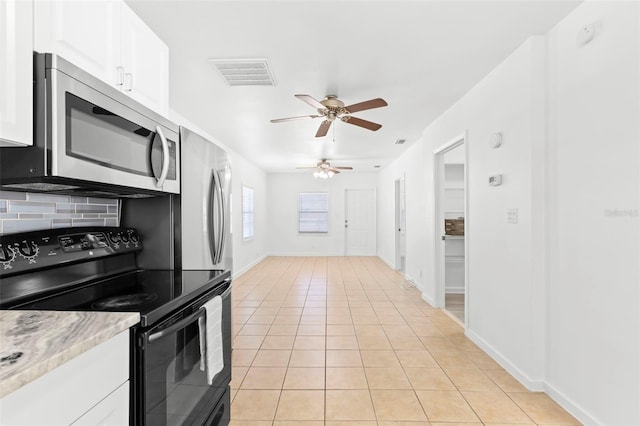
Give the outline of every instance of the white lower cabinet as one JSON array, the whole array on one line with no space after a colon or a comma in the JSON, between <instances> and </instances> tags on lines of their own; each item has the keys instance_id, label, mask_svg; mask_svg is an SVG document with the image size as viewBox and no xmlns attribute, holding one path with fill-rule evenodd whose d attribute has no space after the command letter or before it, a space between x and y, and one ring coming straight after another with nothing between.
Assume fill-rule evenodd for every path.
<instances>
[{"instance_id":1,"label":"white lower cabinet","mask_svg":"<svg viewBox=\"0 0 640 426\"><path fill-rule=\"evenodd\" d=\"M4 397L0 401L0 425L22 426L63 425L127 425L129 417L129 329L87 351Z\"/></svg>"},{"instance_id":2,"label":"white lower cabinet","mask_svg":"<svg viewBox=\"0 0 640 426\"><path fill-rule=\"evenodd\" d=\"M129 422L129 382L127 381L72 424L75 426L105 425L126 426Z\"/></svg>"}]
</instances>

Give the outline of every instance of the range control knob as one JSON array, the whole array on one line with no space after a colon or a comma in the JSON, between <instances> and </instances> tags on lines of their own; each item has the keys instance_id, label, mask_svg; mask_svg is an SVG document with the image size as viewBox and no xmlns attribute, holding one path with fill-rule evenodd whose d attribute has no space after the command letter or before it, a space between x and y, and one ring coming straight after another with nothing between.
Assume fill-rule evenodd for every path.
<instances>
[{"instance_id":1,"label":"range control knob","mask_svg":"<svg viewBox=\"0 0 640 426\"><path fill-rule=\"evenodd\" d=\"M5 247L4 245L0 245L0 262L5 263L12 262L10 261L14 260L15 254L13 250L9 247Z\"/></svg>"},{"instance_id":2,"label":"range control knob","mask_svg":"<svg viewBox=\"0 0 640 426\"><path fill-rule=\"evenodd\" d=\"M107 235L108 241L115 245L116 245L121 241L120 236L119 234L110 232Z\"/></svg>"},{"instance_id":3,"label":"range control knob","mask_svg":"<svg viewBox=\"0 0 640 426\"><path fill-rule=\"evenodd\" d=\"M34 241L27 241L25 240L18 244L18 252L25 258L29 260L29 263L36 263L35 259L39 252L39 248Z\"/></svg>"},{"instance_id":4,"label":"range control knob","mask_svg":"<svg viewBox=\"0 0 640 426\"><path fill-rule=\"evenodd\" d=\"M133 230L128 230L129 237L130 241L134 243L138 243L139 241L139 237L137 233Z\"/></svg>"}]
</instances>

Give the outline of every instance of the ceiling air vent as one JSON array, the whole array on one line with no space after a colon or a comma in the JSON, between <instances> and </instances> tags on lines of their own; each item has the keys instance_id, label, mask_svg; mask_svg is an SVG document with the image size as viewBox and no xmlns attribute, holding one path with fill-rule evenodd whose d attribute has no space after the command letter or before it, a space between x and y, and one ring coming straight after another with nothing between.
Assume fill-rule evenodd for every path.
<instances>
[{"instance_id":1,"label":"ceiling air vent","mask_svg":"<svg viewBox=\"0 0 640 426\"><path fill-rule=\"evenodd\" d=\"M209 63L220 72L222 76L229 86L275 86L276 82L266 59L208 59Z\"/></svg>"},{"instance_id":2,"label":"ceiling air vent","mask_svg":"<svg viewBox=\"0 0 640 426\"><path fill-rule=\"evenodd\" d=\"M405 143L407 141L404 139L397 139L394 143L398 145L401 145Z\"/></svg>"}]
</instances>

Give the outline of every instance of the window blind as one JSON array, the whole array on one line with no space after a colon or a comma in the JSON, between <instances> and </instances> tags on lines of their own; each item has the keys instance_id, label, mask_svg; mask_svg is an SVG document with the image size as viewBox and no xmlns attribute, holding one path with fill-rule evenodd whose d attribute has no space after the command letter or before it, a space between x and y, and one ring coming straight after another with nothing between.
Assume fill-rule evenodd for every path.
<instances>
[{"instance_id":1,"label":"window blind","mask_svg":"<svg viewBox=\"0 0 640 426\"><path fill-rule=\"evenodd\" d=\"M254 237L254 191L251 187L242 186L242 231L243 239L250 239Z\"/></svg>"},{"instance_id":2,"label":"window blind","mask_svg":"<svg viewBox=\"0 0 640 426\"><path fill-rule=\"evenodd\" d=\"M299 226L299 233L328 233L329 226L328 221L329 217L328 204L328 193L298 193L298 200Z\"/></svg>"}]
</instances>

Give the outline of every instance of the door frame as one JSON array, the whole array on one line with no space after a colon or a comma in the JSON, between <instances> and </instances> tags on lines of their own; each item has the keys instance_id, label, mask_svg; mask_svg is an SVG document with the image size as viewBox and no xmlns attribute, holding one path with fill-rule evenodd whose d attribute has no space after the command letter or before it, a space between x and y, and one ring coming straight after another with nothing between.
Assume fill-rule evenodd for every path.
<instances>
[{"instance_id":1,"label":"door frame","mask_svg":"<svg viewBox=\"0 0 640 426\"><path fill-rule=\"evenodd\" d=\"M466 331L469 324L469 317L468 313L470 300L469 293L469 244L470 238L469 203L468 166L469 168L468 140L467 131L465 131L434 150L433 151L434 213L434 263L435 284L434 299L435 307L445 308L445 249L442 238L444 234L444 183L444 154L460 146L465 145L464 162L464 211L465 215L464 226L464 252L465 260L464 264L465 290L465 317L464 326Z\"/></svg>"},{"instance_id":2,"label":"door frame","mask_svg":"<svg viewBox=\"0 0 640 426\"><path fill-rule=\"evenodd\" d=\"M403 172L402 176L394 180L394 208L395 224L394 228L395 244L395 269L406 275L406 176ZM402 251L400 247L402 241L401 234L403 231L401 231L402 226L401 215L403 212L405 216L404 221L404 247ZM404 262L402 262L402 254L404 254ZM404 195L401 199L401 192L404 192ZM401 201L404 201L404 206L401 206Z\"/></svg>"}]
</instances>

